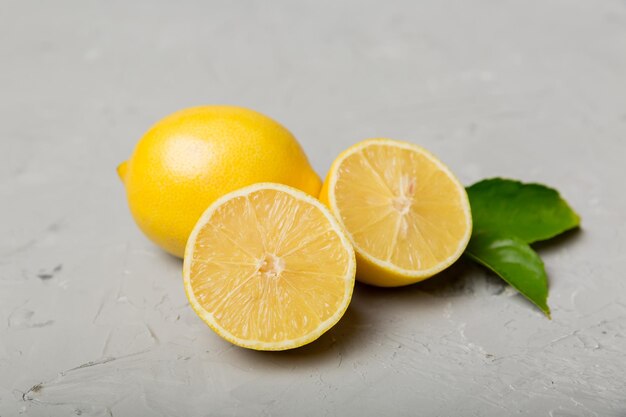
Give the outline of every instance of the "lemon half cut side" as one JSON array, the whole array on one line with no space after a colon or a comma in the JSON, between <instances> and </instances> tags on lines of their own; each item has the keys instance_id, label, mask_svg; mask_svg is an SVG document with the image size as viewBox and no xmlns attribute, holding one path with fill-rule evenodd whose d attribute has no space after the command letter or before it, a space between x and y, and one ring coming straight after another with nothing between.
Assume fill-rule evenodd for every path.
<instances>
[{"instance_id":1,"label":"lemon half cut side","mask_svg":"<svg viewBox=\"0 0 626 417\"><path fill-rule=\"evenodd\" d=\"M387 139L369 139L352 146L341 154L333 163L322 188L320 198L330 209L345 229L347 235L354 247L357 258L357 279L368 284L386 287L408 285L430 277L450 266L461 256L469 241L472 229L471 211L466 190L446 166L425 149L410 143Z\"/></svg>"},{"instance_id":2,"label":"lemon half cut side","mask_svg":"<svg viewBox=\"0 0 626 417\"><path fill-rule=\"evenodd\" d=\"M221 197L206 210L193 229L186 247L183 270L184 285L189 302L197 314L220 336L238 346L258 350L283 350L298 347L313 341L337 323L346 310L351 299L355 280L356 261L353 249L335 218L319 201L296 189L275 183L263 183L246 187Z\"/></svg>"}]
</instances>

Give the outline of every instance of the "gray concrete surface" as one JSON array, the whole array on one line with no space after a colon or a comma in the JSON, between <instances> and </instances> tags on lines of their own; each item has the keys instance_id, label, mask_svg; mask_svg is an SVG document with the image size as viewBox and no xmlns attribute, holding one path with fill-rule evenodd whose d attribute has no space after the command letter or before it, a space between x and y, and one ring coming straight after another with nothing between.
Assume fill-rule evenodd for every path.
<instances>
[{"instance_id":1,"label":"gray concrete surface","mask_svg":"<svg viewBox=\"0 0 626 417\"><path fill-rule=\"evenodd\" d=\"M421 1L212 2L40 1L2 0L0 12L0 416L382 416L626 416L626 167L626 4L623 0ZM179 108L206 103L229 103L251 107L278 119L296 134L322 176L338 151L365 137L386 136L416 142L438 154L466 183L497 175L543 182L558 188L583 217L583 230L540 248L550 274L552 322L492 275L464 264L428 282L399 290L380 290L358 286L349 312L337 326L311 346L285 353L259 353L233 347L213 334L188 307L180 280L181 262L162 253L142 236L132 221L115 170L150 124Z\"/></svg>"}]
</instances>

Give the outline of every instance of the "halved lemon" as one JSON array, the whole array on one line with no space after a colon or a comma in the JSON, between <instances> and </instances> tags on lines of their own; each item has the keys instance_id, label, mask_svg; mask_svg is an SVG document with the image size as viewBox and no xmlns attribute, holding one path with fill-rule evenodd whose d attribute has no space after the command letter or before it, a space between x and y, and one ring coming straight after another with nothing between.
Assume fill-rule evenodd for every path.
<instances>
[{"instance_id":1,"label":"halved lemon","mask_svg":"<svg viewBox=\"0 0 626 417\"><path fill-rule=\"evenodd\" d=\"M283 350L298 347L313 341L333 326L342 317L351 299L355 280L356 263L353 248L332 214L317 200L294 188L272 183L263 183L250 186L228 194L219 199L206 210L195 226L186 246L183 271L186 294L194 311L218 334L235 345L258 350Z\"/></svg>"},{"instance_id":2,"label":"halved lemon","mask_svg":"<svg viewBox=\"0 0 626 417\"><path fill-rule=\"evenodd\" d=\"M352 146L341 154L334 162L323 185L320 197L344 227L356 252L357 262L357 279L368 284L390 287L411 284L428 278L448 267L460 257L468 243L472 228L471 210L465 189L445 165L425 149L409 143L385 139L369 139Z\"/></svg>"}]
</instances>

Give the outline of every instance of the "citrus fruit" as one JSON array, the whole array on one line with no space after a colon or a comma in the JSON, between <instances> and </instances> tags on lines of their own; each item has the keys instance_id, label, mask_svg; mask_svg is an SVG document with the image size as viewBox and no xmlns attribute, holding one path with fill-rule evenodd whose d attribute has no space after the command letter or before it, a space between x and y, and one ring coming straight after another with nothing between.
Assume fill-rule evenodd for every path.
<instances>
[{"instance_id":1,"label":"citrus fruit","mask_svg":"<svg viewBox=\"0 0 626 417\"><path fill-rule=\"evenodd\" d=\"M195 226L186 247L183 270L185 290L191 305L197 314L220 336L236 345L257 350L283 350L297 347L313 341L330 328L342 317L350 301L354 285L356 264L354 251L335 218L319 201L296 189L278 184L265 183L249 186L221 197L206 210Z\"/></svg>"},{"instance_id":2,"label":"citrus fruit","mask_svg":"<svg viewBox=\"0 0 626 417\"><path fill-rule=\"evenodd\" d=\"M388 139L370 139L357 144L344 151L333 163L321 191L320 198L330 209L345 229L348 237L355 249L358 267L357 280L379 286L399 286L414 283L430 277L448 267L460 257L468 243L472 227L471 213L467 194L464 188L449 170L434 156L422 148L412 144Z\"/></svg>"},{"instance_id":3,"label":"citrus fruit","mask_svg":"<svg viewBox=\"0 0 626 417\"><path fill-rule=\"evenodd\" d=\"M230 106L202 106L179 111L159 121L141 138L129 160L118 167L118 172L125 185L130 210L140 229L159 246L178 257L182 257L187 239L195 223L205 209L219 197L229 192L254 183L263 182L276 182L292 186L317 197L322 182L310 165L302 149L292 134L280 124L261 114L245 108Z\"/></svg>"}]
</instances>

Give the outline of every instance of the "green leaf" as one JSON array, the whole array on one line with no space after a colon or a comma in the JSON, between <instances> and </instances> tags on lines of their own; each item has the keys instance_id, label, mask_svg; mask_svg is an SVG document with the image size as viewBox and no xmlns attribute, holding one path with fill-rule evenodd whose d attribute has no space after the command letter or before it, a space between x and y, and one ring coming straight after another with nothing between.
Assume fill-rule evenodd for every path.
<instances>
[{"instance_id":1,"label":"green leaf","mask_svg":"<svg viewBox=\"0 0 626 417\"><path fill-rule=\"evenodd\" d=\"M548 292L547 276L542 261L528 244L554 237L580 225L580 218L555 189L539 184L528 184L513 180L498 178L494 178L481 181L467 188L473 219L473 233L466 252L468 257L490 269L510 284L544 312L549 317L551 313L547 304Z\"/></svg>"},{"instance_id":2,"label":"green leaf","mask_svg":"<svg viewBox=\"0 0 626 417\"><path fill-rule=\"evenodd\" d=\"M526 184L518 181L499 178L493 178L481 181L467 188L471 206L475 232L487 231L502 236L516 237L527 243L531 243L551 238L580 225L580 218L560 195L557 191L544 185L532 183Z\"/></svg>"},{"instance_id":3,"label":"green leaf","mask_svg":"<svg viewBox=\"0 0 626 417\"><path fill-rule=\"evenodd\" d=\"M487 232L480 232L473 235L465 253L473 260L483 265L497 274L543 311L550 318L550 310L547 304L548 288L547 277L542 260L527 243L516 237L503 237Z\"/></svg>"}]
</instances>

